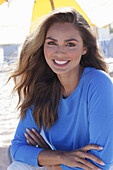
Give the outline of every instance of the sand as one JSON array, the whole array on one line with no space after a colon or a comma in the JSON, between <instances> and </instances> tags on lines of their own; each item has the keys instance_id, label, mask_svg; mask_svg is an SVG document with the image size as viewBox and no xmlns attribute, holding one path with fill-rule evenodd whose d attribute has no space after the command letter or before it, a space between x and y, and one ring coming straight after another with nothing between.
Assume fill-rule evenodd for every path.
<instances>
[{"instance_id":1,"label":"sand","mask_svg":"<svg viewBox=\"0 0 113 170\"><path fill-rule=\"evenodd\" d=\"M15 130L17 126L18 122L18 117L19 113L17 112L15 108L18 100L16 93L12 98L10 94L14 84L13 80L10 81L9 84L8 84L4 86L4 85L6 82L8 77L7 72L5 72L0 69L0 170L6 170L9 164L8 156L7 154L7 150L11 142L12 137L13 138Z\"/></svg>"}]
</instances>

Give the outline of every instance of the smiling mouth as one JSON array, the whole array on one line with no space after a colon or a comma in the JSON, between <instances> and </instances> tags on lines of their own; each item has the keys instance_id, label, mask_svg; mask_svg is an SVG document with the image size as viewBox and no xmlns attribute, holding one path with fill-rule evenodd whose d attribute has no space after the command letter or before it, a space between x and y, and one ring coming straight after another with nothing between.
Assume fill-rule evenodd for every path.
<instances>
[{"instance_id":1,"label":"smiling mouth","mask_svg":"<svg viewBox=\"0 0 113 170\"><path fill-rule=\"evenodd\" d=\"M65 61L53 60L54 62L55 63L59 65L64 65L68 63L69 61L70 60Z\"/></svg>"}]
</instances>

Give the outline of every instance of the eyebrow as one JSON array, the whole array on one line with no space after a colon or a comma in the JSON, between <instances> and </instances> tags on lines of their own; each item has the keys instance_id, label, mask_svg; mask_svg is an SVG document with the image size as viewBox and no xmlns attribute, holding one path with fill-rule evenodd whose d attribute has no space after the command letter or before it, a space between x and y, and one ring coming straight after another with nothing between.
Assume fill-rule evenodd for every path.
<instances>
[{"instance_id":1,"label":"eyebrow","mask_svg":"<svg viewBox=\"0 0 113 170\"><path fill-rule=\"evenodd\" d=\"M69 39L65 40L65 42L70 41L77 41L78 43L78 40L74 38Z\"/></svg>"},{"instance_id":2,"label":"eyebrow","mask_svg":"<svg viewBox=\"0 0 113 170\"><path fill-rule=\"evenodd\" d=\"M77 39L73 38L69 39L64 40L64 42L73 41L79 42ZM51 37L47 37L46 40L49 39L57 42L57 40Z\"/></svg>"},{"instance_id":3,"label":"eyebrow","mask_svg":"<svg viewBox=\"0 0 113 170\"><path fill-rule=\"evenodd\" d=\"M54 41L58 41L57 40L51 37L47 37L46 40L49 39Z\"/></svg>"}]
</instances>

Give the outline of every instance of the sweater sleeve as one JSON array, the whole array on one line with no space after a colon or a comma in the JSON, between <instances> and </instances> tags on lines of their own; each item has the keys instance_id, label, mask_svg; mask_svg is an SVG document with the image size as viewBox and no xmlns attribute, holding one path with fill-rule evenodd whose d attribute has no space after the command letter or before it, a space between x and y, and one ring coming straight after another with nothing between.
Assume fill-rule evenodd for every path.
<instances>
[{"instance_id":1,"label":"sweater sleeve","mask_svg":"<svg viewBox=\"0 0 113 170\"><path fill-rule=\"evenodd\" d=\"M90 144L95 144L99 145L103 147L103 150L101 151L95 150L91 150L90 152L98 157L103 161L105 162L105 166L101 166L96 163L92 161L93 163L97 165L104 170L112 169L111 168L112 165L113 167L113 84L110 78L105 74L97 74L96 76L94 75L90 84L88 97L88 101L89 119L89 136Z\"/></svg>"},{"instance_id":2,"label":"sweater sleeve","mask_svg":"<svg viewBox=\"0 0 113 170\"><path fill-rule=\"evenodd\" d=\"M26 111L26 115L24 119L20 120L20 121L16 130L16 132L13 140L12 141L11 151L14 161L18 161L23 162L27 164L33 165L34 166L38 166L38 162L37 158L39 153L44 149L32 146L29 146L26 141L26 139L24 135L25 131L26 133L26 128L33 129L31 128L35 128L40 134L40 132L37 125L36 124L33 118L32 113L32 108L31 108Z\"/></svg>"},{"instance_id":3,"label":"sweater sleeve","mask_svg":"<svg viewBox=\"0 0 113 170\"><path fill-rule=\"evenodd\" d=\"M88 160L99 167L103 170L112 170L113 168L113 84L110 78L105 73L97 71L98 72L94 71L88 78L87 76L88 82L88 84L86 88L87 94L85 95L89 96L87 98L88 115L89 129L89 144L94 144L99 145L103 147L103 149L102 151L96 150L92 150L89 152L98 157L103 161L106 163L104 164L106 165L102 166L91 160ZM61 167L64 170L71 170L80 169L82 168L72 167L66 167L68 166L62 164Z\"/></svg>"}]
</instances>

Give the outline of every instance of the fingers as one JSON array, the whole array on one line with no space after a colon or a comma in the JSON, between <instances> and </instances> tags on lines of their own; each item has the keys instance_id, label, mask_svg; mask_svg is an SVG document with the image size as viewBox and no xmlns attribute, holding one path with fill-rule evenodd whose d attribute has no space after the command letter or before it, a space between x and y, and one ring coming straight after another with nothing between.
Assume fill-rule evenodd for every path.
<instances>
[{"instance_id":1,"label":"fingers","mask_svg":"<svg viewBox=\"0 0 113 170\"><path fill-rule=\"evenodd\" d=\"M29 129L26 129L27 132L30 136L35 142L36 143L40 142L39 141L38 137L34 132ZM38 133L38 132L37 131L37 133ZM30 141L31 141L31 140L30 139Z\"/></svg>"},{"instance_id":2,"label":"fingers","mask_svg":"<svg viewBox=\"0 0 113 170\"><path fill-rule=\"evenodd\" d=\"M38 131L33 128L32 130L28 129L26 129L27 133L24 134L28 141L26 142L30 145L31 145L35 146L37 145L41 148L48 149L50 150L51 149L49 145L47 144L43 138L43 137L37 132Z\"/></svg>"},{"instance_id":3,"label":"fingers","mask_svg":"<svg viewBox=\"0 0 113 170\"><path fill-rule=\"evenodd\" d=\"M101 169L99 167L95 165L88 161L89 160L83 159L78 157L77 160L78 163L81 163L81 165L79 165L80 167L84 169L84 165L86 170L86 168L89 169L96 169L94 170Z\"/></svg>"},{"instance_id":4,"label":"fingers","mask_svg":"<svg viewBox=\"0 0 113 170\"><path fill-rule=\"evenodd\" d=\"M36 143L27 133L24 133L25 136L27 140L27 142L29 145L36 146L37 145L37 141Z\"/></svg>"},{"instance_id":5,"label":"fingers","mask_svg":"<svg viewBox=\"0 0 113 170\"><path fill-rule=\"evenodd\" d=\"M82 152L77 155L79 155L83 158L87 158L92 160L96 162L101 165L105 165L105 163L100 159L96 156L90 153L87 152L93 149L97 150L101 150L104 148L98 145L90 144L88 145L86 145L86 146L79 149L77 150ZM81 155L81 153L82 153L82 154Z\"/></svg>"},{"instance_id":6,"label":"fingers","mask_svg":"<svg viewBox=\"0 0 113 170\"><path fill-rule=\"evenodd\" d=\"M92 148L98 148L98 146L90 145L85 147L84 146L81 150L81 148L74 151L68 151L70 152L64 151L62 152L63 156L62 155L61 159L63 158L64 163L62 163L68 166L74 167L78 167L86 170L95 169L95 170L99 169L98 170L102 168L100 168L96 165L92 163L94 162L90 162L89 160L93 161L103 166L104 165L106 164L100 159L96 156L92 154L87 152L89 149L89 147L91 151Z\"/></svg>"},{"instance_id":7,"label":"fingers","mask_svg":"<svg viewBox=\"0 0 113 170\"><path fill-rule=\"evenodd\" d=\"M38 138L42 144L46 144L45 139L44 141L43 137L37 132L38 131L33 128L32 130L34 133Z\"/></svg>"},{"instance_id":8,"label":"fingers","mask_svg":"<svg viewBox=\"0 0 113 170\"><path fill-rule=\"evenodd\" d=\"M27 142L29 145L33 145L33 146L40 145L41 143L40 140L38 137L33 131L31 131L30 129L26 129L27 133L24 133L25 136L27 140ZM38 132L37 132L38 133ZM28 133L28 134L27 134Z\"/></svg>"},{"instance_id":9,"label":"fingers","mask_svg":"<svg viewBox=\"0 0 113 170\"><path fill-rule=\"evenodd\" d=\"M40 144L38 144L42 147L46 148L47 149L51 149L49 145L47 144L43 138L38 132L36 132L38 131L33 128L32 130L36 135L40 141Z\"/></svg>"},{"instance_id":10,"label":"fingers","mask_svg":"<svg viewBox=\"0 0 113 170\"><path fill-rule=\"evenodd\" d=\"M27 139L27 144L31 146L35 146L28 140Z\"/></svg>"},{"instance_id":11,"label":"fingers","mask_svg":"<svg viewBox=\"0 0 113 170\"><path fill-rule=\"evenodd\" d=\"M91 144L85 146L79 149L83 151L88 151L93 149L98 150L102 150L104 148L102 146Z\"/></svg>"},{"instance_id":12,"label":"fingers","mask_svg":"<svg viewBox=\"0 0 113 170\"><path fill-rule=\"evenodd\" d=\"M37 137L38 139L38 144L41 148L50 149L51 149L48 144L47 144L43 138L38 132L36 132L38 131L33 128L32 130Z\"/></svg>"},{"instance_id":13,"label":"fingers","mask_svg":"<svg viewBox=\"0 0 113 170\"><path fill-rule=\"evenodd\" d=\"M92 170L92 168L91 168L85 164L84 164L80 162L76 162L76 167L81 168L85 170ZM96 170L96 169L95 168L95 170Z\"/></svg>"},{"instance_id":14,"label":"fingers","mask_svg":"<svg viewBox=\"0 0 113 170\"><path fill-rule=\"evenodd\" d=\"M82 152L82 157L90 159L96 162L101 165L105 165L105 163L100 159L96 156L90 153L88 153L84 152L83 154Z\"/></svg>"}]
</instances>

